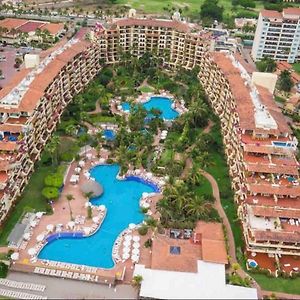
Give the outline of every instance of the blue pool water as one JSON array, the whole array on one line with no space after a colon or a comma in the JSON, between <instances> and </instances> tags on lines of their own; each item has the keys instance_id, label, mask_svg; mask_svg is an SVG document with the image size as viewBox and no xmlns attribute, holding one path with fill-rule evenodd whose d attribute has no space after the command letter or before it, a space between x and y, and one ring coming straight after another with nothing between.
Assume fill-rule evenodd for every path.
<instances>
[{"instance_id":1,"label":"blue pool water","mask_svg":"<svg viewBox=\"0 0 300 300\"><path fill-rule=\"evenodd\" d=\"M137 224L142 222L145 216L140 212L139 201L143 192L151 193L156 191L156 186L132 178L122 181L116 179L119 169L119 165L102 165L94 167L91 171L91 175L103 186L104 192L100 197L91 199L92 205L97 205L104 204L107 209L107 214L100 229L93 235L89 237L78 238L70 237L62 237L52 241L45 246L39 254L38 258L98 267L103 268L112 268L114 264L112 257L112 248L115 241L119 234L131 223Z\"/></svg>"},{"instance_id":2,"label":"blue pool water","mask_svg":"<svg viewBox=\"0 0 300 300\"><path fill-rule=\"evenodd\" d=\"M174 110L171 106L172 104L172 100L166 97L154 96L150 98L150 100L143 104L143 107L148 111L149 111L153 108L158 109L162 112L161 117L164 119L169 120L173 120L179 116L178 112ZM122 104L122 109L125 111L130 111L130 104L126 102L125 102L123 103Z\"/></svg>"},{"instance_id":3,"label":"blue pool water","mask_svg":"<svg viewBox=\"0 0 300 300\"><path fill-rule=\"evenodd\" d=\"M248 262L249 266L253 268L256 268L258 265L256 261L252 260Z\"/></svg>"},{"instance_id":4,"label":"blue pool water","mask_svg":"<svg viewBox=\"0 0 300 300\"><path fill-rule=\"evenodd\" d=\"M114 131L112 130L107 129L103 131L104 137L105 139L109 141L113 141L115 139L116 135Z\"/></svg>"},{"instance_id":5,"label":"blue pool water","mask_svg":"<svg viewBox=\"0 0 300 300\"><path fill-rule=\"evenodd\" d=\"M272 142L274 146L281 147L292 147L292 144L287 142L278 142L274 141Z\"/></svg>"}]
</instances>

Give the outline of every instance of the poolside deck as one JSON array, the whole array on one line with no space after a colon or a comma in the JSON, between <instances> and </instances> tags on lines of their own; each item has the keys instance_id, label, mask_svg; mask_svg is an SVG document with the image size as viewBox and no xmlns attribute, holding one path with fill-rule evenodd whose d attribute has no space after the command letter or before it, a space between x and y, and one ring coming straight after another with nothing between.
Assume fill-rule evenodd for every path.
<instances>
[{"instance_id":1,"label":"poolside deck","mask_svg":"<svg viewBox=\"0 0 300 300\"><path fill-rule=\"evenodd\" d=\"M100 161L95 149L89 149L87 153L90 153L91 159L85 159L85 164L80 173L79 182L75 184L70 183L71 176L75 174L75 169L78 165L77 161L72 162L68 169L63 190L58 200L53 203L53 215L43 215L36 227L32 228L32 234L29 241L19 251L20 256L18 260L12 264L12 269L14 270L33 273L37 267L72 272L79 272L76 269L69 265L65 267L57 266L53 266L42 261L43 260L32 261L31 257L28 253L28 249L33 248L37 245L37 236L46 232L46 228L48 224L64 224L63 231L65 231L66 224L71 221L71 210L73 218L76 216L84 216L85 220L83 226L93 226L93 221L87 218L87 209L85 205L87 201L80 190L80 186L85 184L88 180L83 174ZM131 283L134 268L134 264L129 258L128 260L117 263L113 269L103 269L97 268L97 272L91 272L87 269L81 269L79 273L86 274L97 276L97 282L109 284L115 282L126 269L122 282ZM146 240L149 239L150 232L145 236L140 237L140 263L150 266L151 262L151 251L143 246ZM151 215L156 216L156 211L155 206L161 195L151 197L150 204ZM105 150L100 152L100 157L107 160L109 153ZM70 193L75 198L69 204L66 196ZM139 235L136 229L130 233L134 235ZM78 225L74 228L82 226Z\"/></svg>"}]
</instances>

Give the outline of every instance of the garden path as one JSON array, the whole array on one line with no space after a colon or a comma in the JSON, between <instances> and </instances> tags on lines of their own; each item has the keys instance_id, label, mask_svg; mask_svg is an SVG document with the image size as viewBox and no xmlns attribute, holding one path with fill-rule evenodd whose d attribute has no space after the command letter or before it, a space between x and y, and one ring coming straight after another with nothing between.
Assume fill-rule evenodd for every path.
<instances>
[{"instance_id":1,"label":"garden path","mask_svg":"<svg viewBox=\"0 0 300 300\"><path fill-rule=\"evenodd\" d=\"M219 214L226 229L227 236L228 240L228 252L230 259L229 258L231 265L234 263L238 263L236 256L235 247L235 243L233 234L229 221L225 212L222 206L220 196L218 184L213 176L205 171L201 169L198 169L201 173L210 183L211 184L215 201L214 205ZM262 291L260 287L254 279L252 279L253 281L253 287L257 288L258 298L262 300ZM249 277L249 275L241 268L237 270L238 275L242 277L242 278Z\"/></svg>"},{"instance_id":2,"label":"garden path","mask_svg":"<svg viewBox=\"0 0 300 300\"><path fill-rule=\"evenodd\" d=\"M95 106L96 106L95 110L88 112L86 113L91 114L101 113L102 111L101 107L100 106L100 100L99 98L96 102Z\"/></svg>"}]
</instances>

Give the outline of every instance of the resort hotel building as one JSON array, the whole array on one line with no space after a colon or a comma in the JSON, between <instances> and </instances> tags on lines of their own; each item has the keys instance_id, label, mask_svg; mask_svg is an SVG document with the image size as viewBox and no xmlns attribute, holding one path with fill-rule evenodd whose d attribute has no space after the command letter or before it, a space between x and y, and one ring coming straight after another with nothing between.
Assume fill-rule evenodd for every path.
<instances>
[{"instance_id":1,"label":"resort hotel building","mask_svg":"<svg viewBox=\"0 0 300 300\"><path fill-rule=\"evenodd\" d=\"M248 66L239 61L239 57L226 53L210 52L211 41L210 34L190 24L181 21L177 13L172 20L138 19L131 10L129 18L114 20L106 24L97 24L94 30L90 32L81 31L71 40L58 44L55 48L41 54L41 63L34 68L21 70L11 82L0 93L0 111L1 115L0 134L0 156L1 222L5 219L9 211L24 188L45 145L60 119L62 112L74 95L80 92L99 71L103 65L118 63L123 53L129 51L138 57L149 50L161 57L165 66L171 68L179 66L189 69L200 66L199 79L214 111L220 118L225 150L239 215L244 231L246 249L250 257L264 256L278 262L284 257L288 257L292 268L294 256L300 257L300 203L299 166L295 156L298 144L280 110L276 105L272 95L267 89L253 84L247 71ZM289 25L293 34L278 34L282 39L284 35L291 36L291 41L287 41L288 45L292 45L290 54L285 54L281 57L290 61L296 58L299 49L299 11L294 9L285 9L282 15L274 17L263 11L260 16L258 30L265 21L270 31L278 25L283 33ZM278 58L280 46L276 47L274 57ZM269 38L265 38L264 43L269 43ZM278 44L284 42L277 39Z\"/></svg>"},{"instance_id":2,"label":"resort hotel building","mask_svg":"<svg viewBox=\"0 0 300 300\"><path fill-rule=\"evenodd\" d=\"M270 57L276 60L287 61L293 63L300 59L300 8L286 8L281 12L269 10L263 10L260 12L256 29L254 41L252 49L252 56L255 61L259 60L264 57Z\"/></svg>"}]
</instances>

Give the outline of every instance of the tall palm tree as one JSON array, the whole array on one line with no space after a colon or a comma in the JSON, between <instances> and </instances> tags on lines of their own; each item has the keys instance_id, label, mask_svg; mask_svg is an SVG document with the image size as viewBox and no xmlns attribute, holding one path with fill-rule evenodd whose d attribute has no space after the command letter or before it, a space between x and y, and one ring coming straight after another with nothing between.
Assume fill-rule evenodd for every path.
<instances>
[{"instance_id":1,"label":"tall palm tree","mask_svg":"<svg viewBox=\"0 0 300 300\"><path fill-rule=\"evenodd\" d=\"M200 219L207 216L210 211L211 207L212 207L211 203L206 202L202 196L195 195L194 197L190 199L186 206L187 212L190 215L194 215L197 219L201 218Z\"/></svg>"},{"instance_id":2,"label":"tall palm tree","mask_svg":"<svg viewBox=\"0 0 300 300\"><path fill-rule=\"evenodd\" d=\"M75 199L73 195L71 194L67 194L66 197L67 201L68 199L68 203L70 215L71 222L73 220L72 209L70 204L70 200L71 201Z\"/></svg>"},{"instance_id":3,"label":"tall palm tree","mask_svg":"<svg viewBox=\"0 0 300 300\"><path fill-rule=\"evenodd\" d=\"M58 163L58 147L60 144L60 139L58 135L53 135L53 136L49 142L47 144L45 148L46 150L50 155L52 160L52 165L56 166Z\"/></svg>"}]
</instances>

